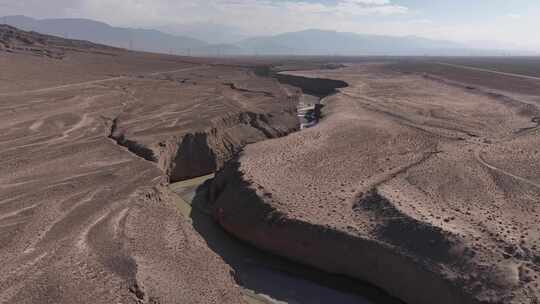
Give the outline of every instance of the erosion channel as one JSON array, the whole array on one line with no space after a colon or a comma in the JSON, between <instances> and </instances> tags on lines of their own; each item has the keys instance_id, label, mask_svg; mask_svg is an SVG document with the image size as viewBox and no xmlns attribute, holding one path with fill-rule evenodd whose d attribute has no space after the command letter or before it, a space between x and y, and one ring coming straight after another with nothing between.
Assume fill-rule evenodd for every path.
<instances>
[{"instance_id":1,"label":"erosion channel","mask_svg":"<svg viewBox=\"0 0 540 304\"><path fill-rule=\"evenodd\" d=\"M205 240L210 248L219 255L233 269L236 282L241 289L247 303L344 303L373 304L402 303L388 295L378 288L348 277L330 274L279 257L262 251L246 243L239 240L222 229L216 222L208 205L208 197L209 185L215 174L210 174L202 176L171 183L169 188L176 194L175 203L180 213L190 220L194 228ZM313 79L272 72L269 68L256 71L262 76L273 77L286 86L294 86L302 89L303 93L298 102L297 114L301 130L315 125L319 120L325 97L331 95L339 88L348 86L345 82L326 79Z\"/></svg>"}]
</instances>

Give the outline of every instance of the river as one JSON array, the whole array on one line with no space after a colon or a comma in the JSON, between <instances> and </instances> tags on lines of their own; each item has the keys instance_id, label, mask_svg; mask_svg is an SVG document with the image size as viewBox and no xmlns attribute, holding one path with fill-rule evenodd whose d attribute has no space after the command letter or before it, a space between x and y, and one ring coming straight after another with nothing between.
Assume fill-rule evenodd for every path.
<instances>
[{"instance_id":1,"label":"river","mask_svg":"<svg viewBox=\"0 0 540 304\"><path fill-rule=\"evenodd\" d=\"M278 257L261 251L249 245L238 240L224 231L215 223L206 207L205 199L207 188L204 184L206 180L213 178L213 174L176 183L170 185L170 189L177 194L176 205L179 211L190 220L194 228L205 240L211 249L216 253L233 269L236 282L240 287L247 303L252 304L279 304L283 303L294 304L330 303L351 304L392 304L400 302L386 295L378 289L349 278L325 273Z\"/></svg>"}]
</instances>

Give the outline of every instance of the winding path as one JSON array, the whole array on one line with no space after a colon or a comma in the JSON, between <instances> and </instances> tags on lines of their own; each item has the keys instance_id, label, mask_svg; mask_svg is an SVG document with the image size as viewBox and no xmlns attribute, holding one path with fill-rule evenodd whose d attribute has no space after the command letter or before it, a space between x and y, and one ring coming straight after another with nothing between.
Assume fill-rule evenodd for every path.
<instances>
[{"instance_id":1,"label":"winding path","mask_svg":"<svg viewBox=\"0 0 540 304\"><path fill-rule=\"evenodd\" d=\"M469 66L465 65L453 64L442 62L435 62L436 64L453 67L477 71L492 73L505 76L515 77L524 79L535 80L540 81L540 77L537 77L520 74L504 72L488 69Z\"/></svg>"},{"instance_id":2,"label":"winding path","mask_svg":"<svg viewBox=\"0 0 540 304\"><path fill-rule=\"evenodd\" d=\"M520 181L528 184L540 189L540 184L537 183L529 179L518 176L509 172L505 170L492 165L486 162L482 157L482 150L480 149L475 149L475 157L479 163L488 168L508 176Z\"/></svg>"}]
</instances>

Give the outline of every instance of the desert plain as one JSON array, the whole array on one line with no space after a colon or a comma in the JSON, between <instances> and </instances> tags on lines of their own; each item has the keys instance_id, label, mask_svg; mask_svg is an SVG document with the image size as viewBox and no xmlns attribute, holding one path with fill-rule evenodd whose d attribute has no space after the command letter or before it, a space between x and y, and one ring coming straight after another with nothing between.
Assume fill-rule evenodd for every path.
<instances>
[{"instance_id":1,"label":"desert plain","mask_svg":"<svg viewBox=\"0 0 540 304\"><path fill-rule=\"evenodd\" d=\"M456 58L194 58L135 52L22 31L4 25L0 29L0 269L0 303L295 303L286 297L247 298L232 258L216 248L215 237L230 237L287 262L315 270L318 276L340 275L357 285L369 284L387 295L370 298L370 303L538 303L540 299L540 80L528 69L492 67L487 59L476 65ZM222 231L209 235L200 230L193 211L179 206L177 193L186 190L194 208L207 215ZM318 124L301 130L298 105L307 100L318 105ZM215 177L188 189L174 184L215 173Z\"/></svg>"}]
</instances>

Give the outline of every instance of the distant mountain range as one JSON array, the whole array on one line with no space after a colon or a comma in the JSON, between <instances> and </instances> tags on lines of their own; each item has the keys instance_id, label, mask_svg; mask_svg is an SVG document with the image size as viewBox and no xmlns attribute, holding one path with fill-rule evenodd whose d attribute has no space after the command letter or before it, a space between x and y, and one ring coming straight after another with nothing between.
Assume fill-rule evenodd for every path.
<instances>
[{"instance_id":1,"label":"distant mountain range","mask_svg":"<svg viewBox=\"0 0 540 304\"><path fill-rule=\"evenodd\" d=\"M308 30L261 37L245 38L237 29L216 25L193 24L189 25L172 25L161 27L161 31L153 29L141 29L113 27L105 23L86 19L35 19L23 16L9 16L0 18L0 22L25 30L63 37L84 40L119 47L143 51L183 55L206 56L241 55L341 55L345 56L382 55L396 56L413 55L503 55L509 53L501 50L483 50L454 42L409 36L403 37L361 34L321 30Z\"/></svg>"},{"instance_id":2,"label":"distant mountain range","mask_svg":"<svg viewBox=\"0 0 540 304\"><path fill-rule=\"evenodd\" d=\"M233 44L237 42L250 37L239 28L231 26L212 23L190 23L186 24L171 24L155 27L155 29L169 34L182 36L193 37L211 44Z\"/></svg>"},{"instance_id":3,"label":"distant mountain range","mask_svg":"<svg viewBox=\"0 0 540 304\"><path fill-rule=\"evenodd\" d=\"M39 20L23 16L8 16L0 18L0 23L5 23L23 30L30 31L67 38L83 40L129 49L161 53L187 54L192 49L205 47L208 43L193 38L168 34L155 30L113 27L105 23L95 21L86 19L45 19Z\"/></svg>"},{"instance_id":4,"label":"distant mountain range","mask_svg":"<svg viewBox=\"0 0 540 304\"><path fill-rule=\"evenodd\" d=\"M283 55L291 54L294 55L417 55L453 52L453 51L467 49L463 45L453 42L432 40L418 37L399 37L372 35L319 30L305 30L305 31L286 33L273 36L250 38L239 42L239 46L247 50L262 54Z\"/></svg>"}]
</instances>

